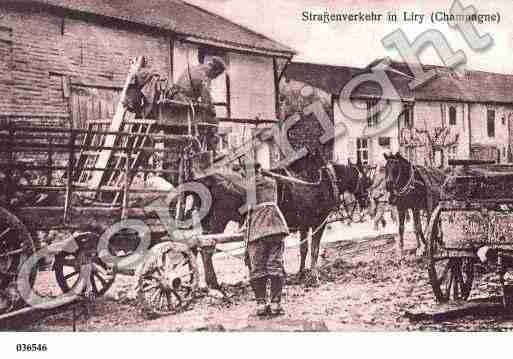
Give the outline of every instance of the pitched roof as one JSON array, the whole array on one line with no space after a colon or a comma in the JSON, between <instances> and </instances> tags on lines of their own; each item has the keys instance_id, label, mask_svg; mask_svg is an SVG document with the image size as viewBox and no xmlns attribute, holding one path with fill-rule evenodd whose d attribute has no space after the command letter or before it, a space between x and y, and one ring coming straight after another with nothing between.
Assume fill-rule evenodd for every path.
<instances>
[{"instance_id":1,"label":"pitched roof","mask_svg":"<svg viewBox=\"0 0 513 359\"><path fill-rule=\"evenodd\" d=\"M355 76L363 72L363 69L353 67L328 65L297 62L293 62L288 64L284 72L283 76L287 78L303 82L320 89L330 94L334 94L338 95L343 87Z\"/></svg>"},{"instance_id":2,"label":"pitched roof","mask_svg":"<svg viewBox=\"0 0 513 359\"><path fill-rule=\"evenodd\" d=\"M389 68L386 72L391 82L401 98L405 100L448 101L491 103L513 103L513 75L493 73L480 71L466 70L463 74L459 74L447 67L431 65L423 65L424 71L435 70L436 76L422 85L412 90L409 85L413 78L413 74L406 63L392 61ZM295 80L304 82L335 95L339 95L341 90L352 78L361 74L370 72L371 68L383 59L379 59L374 61L364 69L350 67L300 63L292 63L288 65L284 76ZM353 91L352 98L381 97L381 86L375 82L364 82Z\"/></svg>"},{"instance_id":3,"label":"pitched roof","mask_svg":"<svg viewBox=\"0 0 513 359\"><path fill-rule=\"evenodd\" d=\"M513 75L495 73L473 70L464 70L461 74L448 67L433 65L422 65L425 71L434 70L437 76L411 91L415 99L420 100L449 100L467 102L513 103ZM396 71L404 73L408 83L413 75L407 63L391 61L389 66ZM395 86L396 84L395 80L391 79Z\"/></svg>"},{"instance_id":4,"label":"pitched roof","mask_svg":"<svg viewBox=\"0 0 513 359\"><path fill-rule=\"evenodd\" d=\"M227 19L181 0L133 0L129 1L123 0L18 0L14 3L29 3L54 7L89 14L112 18L171 31L180 35L189 36L202 40L218 42L227 46L244 47L250 49L271 51L283 56L290 57L295 54L295 50L235 23Z\"/></svg>"}]
</instances>

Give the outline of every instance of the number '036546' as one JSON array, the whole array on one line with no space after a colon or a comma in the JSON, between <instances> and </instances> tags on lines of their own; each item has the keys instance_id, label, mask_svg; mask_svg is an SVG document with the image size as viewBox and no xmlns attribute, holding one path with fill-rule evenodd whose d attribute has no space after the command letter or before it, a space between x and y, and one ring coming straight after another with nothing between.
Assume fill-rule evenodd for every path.
<instances>
[{"instance_id":1,"label":"number '036546'","mask_svg":"<svg viewBox=\"0 0 513 359\"><path fill-rule=\"evenodd\" d=\"M16 351L21 352L44 352L48 349L46 344L17 344L16 347Z\"/></svg>"}]
</instances>

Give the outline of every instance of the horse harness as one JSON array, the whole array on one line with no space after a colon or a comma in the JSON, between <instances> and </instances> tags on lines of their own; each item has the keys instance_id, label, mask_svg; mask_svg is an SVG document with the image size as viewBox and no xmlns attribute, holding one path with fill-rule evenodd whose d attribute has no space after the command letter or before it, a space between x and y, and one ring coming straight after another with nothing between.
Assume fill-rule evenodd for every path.
<instances>
[{"instance_id":1,"label":"horse harness","mask_svg":"<svg viewBox=\"0 0 513 359\"><path fill-rule=\"evenodd\" d=\"M334 168L332 164L329 164L325 167L327 168L330 179L332 182L332 187L334 188L334 192L335 198L339 198L340 194L339 185L340 181L337 179ZM358 167L350 165L350 169L355 169L357 173L357 177L355 186L352 192L352 193L356 195L361 190L362 182L363 175Z\"/></svg>"},{"instance_id":2,"label":"horse harness","mask_svg":"<svg viewBox=\"0 0 513 359\"><path fill-rule=\"evenodd\" d=\"M404 197L412 193L415 188L415 184L425 185L424 184L424 183L419 181L415 179L415 174L416 170L414 165L410 162L410 174L407 182L401 189L397 190L394 187L394 194L398 197ZM401 177L401 171L394 182L396 188Z\"/></svg>"}]
</instances>

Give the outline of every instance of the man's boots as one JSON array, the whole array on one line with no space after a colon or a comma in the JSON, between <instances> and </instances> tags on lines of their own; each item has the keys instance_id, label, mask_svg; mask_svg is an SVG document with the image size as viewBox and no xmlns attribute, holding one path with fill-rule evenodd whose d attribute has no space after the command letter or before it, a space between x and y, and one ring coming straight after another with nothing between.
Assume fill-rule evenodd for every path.
<instances>
[{"instance_id":1,"label":"man's boots","mask_svg":"<svg viewBox=\"0 0 513 359\"><path fill-rule=\"evenodd\" d=\"M270 310L272 315L280 315L285 313L281 305L282 289L283 289L284 279L282 276L271 276L271 292L270 290L271 297L271 306Z\"/></svg>"},{"instance_id":2,"label":"man's boots","mask_svg":"<svg viewBox=\"0 0 513 359\"><path fill-rule=\"evenodd\" d=\"M265 277L251 280L250 282L255 295L256 305L256 316L264 316L268 314L269 310L266 299L267 280L268 279Z\"/></svg>"}]
</instances>

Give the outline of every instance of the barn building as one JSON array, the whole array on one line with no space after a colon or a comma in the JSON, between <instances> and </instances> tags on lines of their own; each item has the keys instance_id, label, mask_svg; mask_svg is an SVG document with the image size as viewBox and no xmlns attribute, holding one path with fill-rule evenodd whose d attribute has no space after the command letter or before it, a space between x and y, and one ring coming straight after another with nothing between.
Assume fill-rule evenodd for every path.
<instances>
[{"instance_id":1,"label":"barn building","mask_svg":"<svg viewBox=\"0 0 513 359\"><path fill-rule=\"evenodd\" d=\"M339 105L339 95L343 87L358 75L370 73L370 68L382 60L376 60L365 69L304 63L291 63L287 68L282 80L285 83L295 82L297 87L311 87L327 96L331 101L334 124L345 127L346 131L335 138L332 149L334 159L340 161L361 159L366 164L374 165L383 163L383 153L387 151L399 151L417 164L432 166L446 165L449 158L468 158L491 159L501 163L511 162L511 144L513 124L513 76L479 71L465 70L462 74L446 67L428 65L423 67L427 71L434 69L437 75L425 84L413 90L407 85L414 78L406 63L391 62L386 74L396 90L402 105L402 110L399 116L392 121L392 125L385 127L371 136L366 136L365 132L380 124L382 112L374 106L381 97L381 89L377 83L366 82L355 88L351 95L351 100L354 105L368 110L364 121L355 121L346 116ZM398 101L391 98L385 101Z\"/></svg>"},{"instance_id":2,"label":"barn building","mask_svg":"<svg viewBox=\"0 0 513 359\"><path fill-rule=\"evenodd\" d=\"M278 80L284 68L295 53L292 49L213 13L179 0L136 0L132 1L104 0L2 0L0 4L0 107L0 118L48 125L81 127L89 120L112 118L119 95L125 81L131 60L138 56L147 56L152 68L169 79L176 80L188 67L207 61L210 56L221 56L229 69L212 84L217 116L221 123L222 146L236 146L242 141L241 136L250 132L247 128L265 122L276 122L278 107Z\"/></svg>"}]
</instances>

